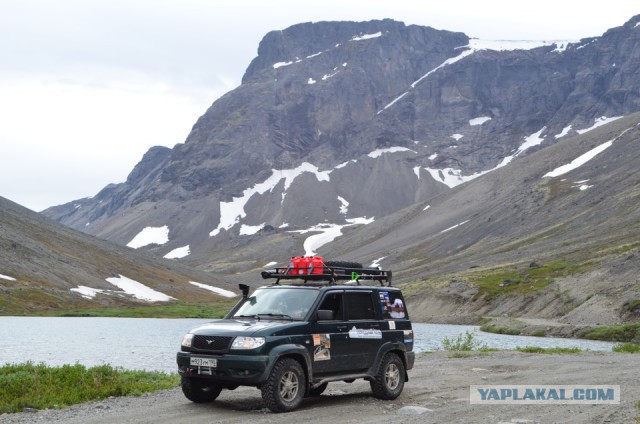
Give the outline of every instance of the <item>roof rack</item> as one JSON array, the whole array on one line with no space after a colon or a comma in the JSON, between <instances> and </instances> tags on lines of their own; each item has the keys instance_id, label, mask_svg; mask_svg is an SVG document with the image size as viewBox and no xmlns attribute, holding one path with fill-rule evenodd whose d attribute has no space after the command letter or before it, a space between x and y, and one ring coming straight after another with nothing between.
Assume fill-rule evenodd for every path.
<instances>
[{"instance_id":1,"label":"roof rack","mask_svg":"<svg viewBox=\"0 0 640 424\"><path fill-rule=\"evenodd\" d=\"M313 270L311 274L295 274L292 272L308 271L303 268L293 268L285 267L262 271L261 274L263 279L276 278L276 286L282 280L303 280L304 285L308 282L325 282L328 284L335 284L339 281L354 281L358 286L363 281L378 281L382 287L387 281L387 287L391 287L392 279L392 271L385 271L378 268L360 268L332 267L324 266L321 273L317 273L317 268Z\"/></svg>"}]
</instances>

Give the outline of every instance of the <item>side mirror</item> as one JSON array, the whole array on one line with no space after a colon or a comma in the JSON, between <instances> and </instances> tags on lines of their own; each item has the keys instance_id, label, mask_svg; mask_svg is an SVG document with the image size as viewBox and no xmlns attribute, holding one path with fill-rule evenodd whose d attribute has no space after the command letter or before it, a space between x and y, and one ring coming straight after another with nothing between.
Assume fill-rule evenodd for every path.
<instances>
[{"instance_id":1,"label":"side mirror","mask_svg":"<svg viewBox=\"0 0 640 424\"><path fill-rule=\"evenodd\" d=\"M318 321L325 321L334 320L334 312L331 310L318 310L316 315Z\"/></svg>"},{"instance_id":2,"label":"side mirror","mask_svg":"<svg viewBox=\"0 0 640 424\"><path fill-rule=\"evenodd\" d=\"M248 297L249 292L250 288L248 285L243 284L239 284L239 289L241 290L243 299L247 299Z\"/></svg>"}]
</instances>

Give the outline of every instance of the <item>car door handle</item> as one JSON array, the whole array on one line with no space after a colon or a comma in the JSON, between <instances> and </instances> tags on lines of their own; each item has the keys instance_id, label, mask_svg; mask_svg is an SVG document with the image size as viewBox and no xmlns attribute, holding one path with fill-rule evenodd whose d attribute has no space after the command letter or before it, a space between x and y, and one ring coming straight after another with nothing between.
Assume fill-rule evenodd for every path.
<instances>
[{"instance_id":1,"label":"car door handle","mask_svg":"<svg viewBox=\"0 0 640 424\"><path fill-rule=\"evenodd\" d=\"M372 325L371 324L371 328L376 329L380 329L380 325L376 324Z\"/></svg>"},{"instance_id":2,"label":"car door handle","mask_svg":"<svg viewBox=\"0 0 640 424\"><path fill-rule=\"evenodd\" d=\"M348 328L348 326L344 325L338 325L337 328L339 331L346 331Z\"/></svg>"}]
</instances>

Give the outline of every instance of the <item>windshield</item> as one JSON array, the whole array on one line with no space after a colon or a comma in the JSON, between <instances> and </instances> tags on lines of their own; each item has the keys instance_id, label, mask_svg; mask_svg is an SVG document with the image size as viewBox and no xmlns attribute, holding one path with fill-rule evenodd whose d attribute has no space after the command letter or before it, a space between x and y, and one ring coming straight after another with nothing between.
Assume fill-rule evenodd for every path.
<instances>
[{"instance_id":1,"label":"windshield","mask_svg":"<svg viewBox=\"0 0 640 424\"><path fill-rule=\"evenodd\" d=\"M305 317L318 295L319 291L314 289L292 288L272 289L257 289L238 310L233 317L235 318L246 317L269 318L285 318L299 320Z\"/></svg>"}]
</instances>

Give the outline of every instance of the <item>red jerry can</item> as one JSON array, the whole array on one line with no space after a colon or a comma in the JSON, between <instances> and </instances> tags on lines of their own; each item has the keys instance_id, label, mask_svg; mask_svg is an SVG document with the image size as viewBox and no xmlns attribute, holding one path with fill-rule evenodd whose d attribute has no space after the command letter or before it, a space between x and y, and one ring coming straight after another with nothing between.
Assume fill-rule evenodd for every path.
<instances>
[{"instance_id":1,"label":"red jerry can","mask_svg":"<svg viewBox=\"0 0 640 424\"><path fill-rule=\"evenodd\" d=\"M291 257L288 266L286 270L286 273L290 275L295 274L294 267L295 269L295 257Z\"/></svg>"},{"instance_id":2,"label":"red jerry can","mask_svg":"<svg viewBox=\"0 0 640 424\"><path fill-rule=\"evenodd\" d=\"M308 269L310 265L311 261L311 257L306 257L302 256L304 257L300 257L299 266L299 270L298 274L300 275L304 275L308 274Z\"/></svg>"},{"instance_id":3,"label":"red jerry can","mask_svg":"<svg viewBox=\"0 0 640 424\"><path fill-rule=\"evenodd\" d=\"M290 274L294 275L298 275L299 273L300 268L301 264L301 258L303 257L297 256L296 257L292 257L291 261L292 263L292 268L290 272Z\"/></svg>"},{"instance_id":4,"label":"red jerry can","mask_svg":"<svg viewBox=\"0 0 640 424\"><path fill-rule=\"evenodd\" d=\"M313 256L315 257L311 257L310 274L316 275L325 273L324 272L324 261L322 257L318 256Z\"/></svg>"}]
</instances>

